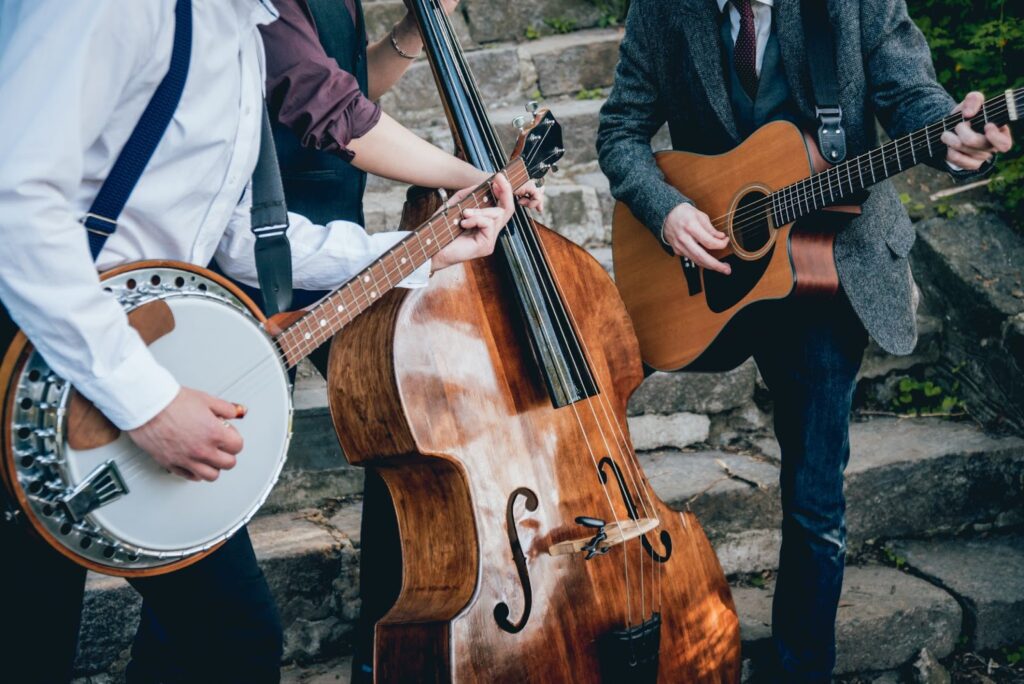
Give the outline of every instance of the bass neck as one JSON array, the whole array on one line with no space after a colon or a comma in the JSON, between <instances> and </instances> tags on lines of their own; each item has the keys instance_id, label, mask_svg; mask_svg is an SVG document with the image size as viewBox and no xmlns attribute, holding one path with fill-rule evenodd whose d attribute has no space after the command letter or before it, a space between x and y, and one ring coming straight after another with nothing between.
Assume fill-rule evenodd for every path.
<instances>
[{"instance_id":1,"label":"bass neck","mask_svg":"<svg viewBox=\"0 0 1024 684\"><path fill-rule=\"evenodd\" d=\"M922 128L888 142L860 155L776 191L770 195L771 204L775 225L785 225L822 208L837 205L876 184L942 154L947 148L941 141L942 134L967 121L973 130L981 133L988 122L1001 126L1019 120L1020 113L1024 113L1024 87L1010 90L985 102L980 111L973 118L965 119L962 113L955 113Z\"/></svg>"},{"instance_id":2,"label":"bass neck","mask_svg":"<svg viewBox=\"0 0 1024 684\"><path fill-rule=\"evenodd\" d=\"M463 209L496 206L489 179L459 202L445 206L423 224L406 236L345 284L306 310L280 314L267 321L266 328L274 337L288 367L292 367L334 336L341 329L428 261L463 233L460 223ZM514 190L530 181L530 175L522 159L516 158L503 170Z\"/></svg>"}]
</instances>

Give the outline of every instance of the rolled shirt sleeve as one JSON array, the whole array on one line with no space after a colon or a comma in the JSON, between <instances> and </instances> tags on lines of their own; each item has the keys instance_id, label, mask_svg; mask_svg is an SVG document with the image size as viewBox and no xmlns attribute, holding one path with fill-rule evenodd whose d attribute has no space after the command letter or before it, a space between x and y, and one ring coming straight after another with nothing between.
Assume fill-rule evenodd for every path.
<instances>
[{"instance_id":1,"label":"rolled shirt sleeve","mask_svg":"<svg viewBox=\"0 0 1024 684\"><path fill-rule=\"evenodd\" d=\"M361 137L379 122L381 109L363 94L355 77L338 66L337 62L328 56L321 45L313 19L305 0L275 0L280 16L278 20L261 27L266 55L268 100L277 120L291 129L305 147L330 152L349 160L355 155L346 147L352 139Z\"/></svg>"}]
</instances>

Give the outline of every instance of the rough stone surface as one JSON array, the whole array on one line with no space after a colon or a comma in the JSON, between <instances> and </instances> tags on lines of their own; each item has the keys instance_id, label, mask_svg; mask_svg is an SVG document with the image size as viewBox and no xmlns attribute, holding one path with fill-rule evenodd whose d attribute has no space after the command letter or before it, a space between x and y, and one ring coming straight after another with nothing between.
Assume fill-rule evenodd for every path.
<instances>
[{"instance_id":1,"label":"rough stone surface","mask_svg":"<svg viewBox=\"0 0 1024 684\"><path fill-rule=\"evenodd\" d=\"M929 419L878 419L851 426L852 452L846 488L849 543L855 548L866 540L949 530L976 522L989 523L1006 513L1005 524L1013 524L1013 512L1024 508L1024 495L1020 483L1024 473L1024 439L989 437L971 424ZM664 450L642 455L644 466L658 495L673 507L693 509L705 527L728 572L748 572L777 566L778 530L781 518L778 484L778 449L774 439L766 438L757 444L761 453L730 453L719 451L682 453Z\"/></svg>"},{"instance_id":2,"label":"rough stone surface","mask_svg":"<svg viewBox=\"0 0 1024 684\"><path fill-rule=\"evenodd\" d=\"M618 48L622 33L617 30L591 30L550 37L544 40L524 44L520 49L524 56L533 61L537 74L537 83L541 94L546 98L573 93L580 90L611 86L618 57Z\"/></svg>"},{"instance_id":3,"label":"rough stone surface","mask_svg":"<svg viewBox=\"0 0 1024 684\"><path fill-rule=\"evenodd\" d=\"M543 223L565 237L582 246L587 246L607 244L610 240L609 228L604 225L596 193L592 187L583 185L548 184L546 188L546 210L538 219Z\"/></svg>"},{"instance_id":4,"label":"rough stone surface","mask_svg":"<svg viewBox=\"0 0 1024 684\"><path fill-rule=\"evenodd\" d=\"M306 665L290 665L282 668L281 677L281 684L349 684L352 664L351 657L344 657L325 662Z\"/></svg>"},{"instance_id":5,"label":"rough stone surface","mask_svg":"<svg viewBox=\"0 0 1024 684\"><path fill-rule=\"evenodd\" d=\"M375 2L363 2L365 24L368 38L371 43L387 36L395 23L402 19L407 11L403 0L376 0ZM450 21L461 44L465 49L472 49L475 45L462 12L456 11L450 17Z\"/></svg>"},{"instance_id":6,"label":"rough stone surface","mask_svg":"<svg viewBox=\"0 0 1024 684\"><path fill-rule=\"evenodd\" d=\"M906 560L910 568L951 591L965 608L965 631L973 648L986 649L1007 646L1024 642L1024 535L971 540L927 541L897 541L889 545L893 552Z\"/></svg>"},{"instance_id":7,"label":"rough stone surface","mask_svg":"<svg viewBox=\"0 0 1024 684\"><path fill-rule=\"evenodd\" d=\"M279 608L285 635L285 662L337 656L346 646L358 611L358 552L343 526L332 524L317 510L258 517L249 524L249 530L260 564ZM129 646L138 622L140 599L124 580L91 574L88 580L76 673L84 675L106 672L117 674L125 662L120 656Z\"/></svg>"},{"instance_id":8,"label":"rough stone surface","mask_svg":"<svg viewBox=\"0 0 1024 684\"><path fill-rule=\"evenodd\" d=\"M628 407L629 415L654 414L669 414L681 411L711 414L719 413L745 405L752 399L755 385L756 367L752 361L748 361L728 373L668 373L656 372L647 377L631 398Z\"/></svg>"},{"instance_id":9,"label":"rough stone surface","mask_svg":"<svg viewBox=\"0 0 1024 684\"><path fill-rule=\"evenodd\" d=\"M544 36L554 31L544 20L570 22L573 28L589 28L597 25L601 14L596 4L585 0L538 0L529 3L513 2L506 0L465 0L463 8L473 39L481 43L500 41L526 41L526 31L528 27Z\"/></svg>"},{"instance_id":10,"label":"rough stone surface","mask_svg":"<svg viewBox=\"0 0 1024 684\"><path fill-rule=\"evenodd\" d=\"M638 451L647 451L666 447L680 449L705 441L708 437L710 422L707 416L687 413L678 413L671 415L651 415L637 416L629 418L629 427L634 447Z\"/></svg>"},{"instance_id":11,"label":"rough stone surface","mask_svg":"<svg viewBox=\"0 0 1024 684\"><path fill-rule=\"evenodd\" d=\"M950 674L929 649L923 648L918 657L913 664L912 672L914 684L950 684L951 680Z\"/></svg>"},{"instance_id":12,"label":"rough stone surface","mask_svg":"<svg viewBox=\"0 0 1024 684\"><path fill-rule=\"evenodd\" d=\"M837 674L897 668L908 662L925 646L942 657L953 651L959 632L961 619L960 608L955 600L945 592L922 580L889 568L869 566L847 568L837 619ZM741 633L745 653L758 654L770 636L772 584L765 588L734 588L733 593L741 623Z\"/></svg>"},{"instance_id":13,"label":"rough stone surface","mask_svg":"<svg viewBox=\"0 0 1024 684\"><path fill-rule=\"evenodd\" d=\"M1024 347L1022 343L1020 318L1024 311L1024 238L1003 221L989 214L968 214L951 219L930 219L917 224L918 242L911 256L919 284L930 307L944 317L943 351L949 383L959 381L971 412L984 420L1003 423L1020 432L1024 430Z\"/></svg>"}]
</instances>

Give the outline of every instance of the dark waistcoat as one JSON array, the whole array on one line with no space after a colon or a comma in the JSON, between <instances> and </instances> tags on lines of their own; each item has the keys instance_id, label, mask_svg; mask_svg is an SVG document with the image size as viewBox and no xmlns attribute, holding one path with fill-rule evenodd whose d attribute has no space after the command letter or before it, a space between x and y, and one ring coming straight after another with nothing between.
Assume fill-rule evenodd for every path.
<instances>
[{"instance_id":1,"label":"dark waistcoat","mask_svg":"<svg viewBox=\"0 0 1024 684\"><path fill-rule=\"evenodd\" d=\"M792 99L783 66L776 31L777 20L773 17L771 32L764 52L756 97L752 100L741 84L734 63L734 45L731 35L731 24L727 11L722 16L721 29L724 73L738 130L743 140L764 124L777 120L788 120L796 123L798 109Z\"/></svg>"},{"instance_id":2,"label":"dark waistcoat","mask_svg":"<svg viewBox=\"0 0 1024 684\"><path fill-rule=\"evenodd\" d=\"M332 220L344 219L364 225L362 205L366 181L366 174L334 154L303 148L298 137L288 128L276 122L276 112L271 112L274 122L274 135L288 208L307 217L315 223L323 225ZM354 22L345 4L339 0L310 0L309 4L315 21L319 37L327 55L334 59L340 68L356 76L361 90L367 94L366 37L361 2L356 2L356 21Z\"/></svg>"}]
</instances>

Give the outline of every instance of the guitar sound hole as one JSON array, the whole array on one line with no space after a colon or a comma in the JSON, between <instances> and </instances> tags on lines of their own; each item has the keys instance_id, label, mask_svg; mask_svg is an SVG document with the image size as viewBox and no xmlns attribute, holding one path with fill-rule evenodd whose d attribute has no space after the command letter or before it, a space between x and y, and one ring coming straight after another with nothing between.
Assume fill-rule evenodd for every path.
<instances>
[{"instance_id":1,"label":"guitar sound hole","mask_svg":"<svg viewBox=\"0 0 1024 684\"><path fill-rule=\"evenodd\" d=\"M764 248L772 238L773 232L770 218L771 202L764 202L765 193L758 191L750 191L740 199L734 212L732 228L732 234L735 245L740 253L753 254Z\"/></svg>"}]
</instances>

